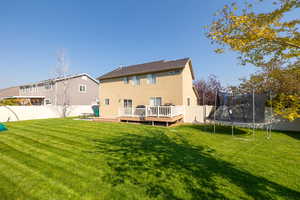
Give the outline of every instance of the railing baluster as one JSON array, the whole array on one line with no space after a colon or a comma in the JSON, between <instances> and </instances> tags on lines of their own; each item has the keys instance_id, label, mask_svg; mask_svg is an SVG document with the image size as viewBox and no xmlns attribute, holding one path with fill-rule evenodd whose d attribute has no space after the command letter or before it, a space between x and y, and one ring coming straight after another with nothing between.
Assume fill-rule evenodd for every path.
<instances>
[{"instance_id":1,"label":"railing baluster","mask_svg":"<svg viewBox=\"0 0 300 200\"><path fill-rule=\"evenodd\" d=\"M153 117L172 117L183 114L184 111L182 106L145 106L145 108L139 108L131 107L123 108L119 108L119 114L120 116L137 117L141 117L139 116L146 117L150 116Z\"/></svg>"},{"instance_id":2,"label":"railing baluster","mask_svg":"<svg viewBox=\"0 0 300 200\"><path fill-rule=\"evenodd\" d=\"M145 106L145 117L147 117L147 106Z\"/></svg>"}]
</instances>

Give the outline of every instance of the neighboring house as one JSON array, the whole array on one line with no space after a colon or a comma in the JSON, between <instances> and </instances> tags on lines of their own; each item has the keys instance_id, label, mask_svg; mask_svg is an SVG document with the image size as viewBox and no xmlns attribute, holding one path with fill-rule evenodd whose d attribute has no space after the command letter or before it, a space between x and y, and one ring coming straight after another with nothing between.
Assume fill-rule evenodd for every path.
<instances>
[{"instance_id":1,"label":"neighboring house","mask_svg":"<svg viewBox=\"0 0 300 200\"><path fill-rule=\"evenodd\" d=\"M28 104L37 105L43 105L41 104L50 105L60 105L64 104L71 105L88 105L97 104L98 100L99 92L99 85L98 81L94 79L87 74L80 74L61 78L51 79L30 84L14 87L14 89L4 89L2 93L1 92L3 90L0 90L0 97L7 99L21 99L27 102L32 102Z\"/></svg>"},{"instance_id":2,"label":"neighboring house","mask_svg":"<svg viewBox=\"0 0 300 200\"><path fill-rule=\"evenodd\" d=\"M0 99L4 97L15 96L19 96L19 87L9 87L11 88L0 89Z\"/></svg>"},{"instance_id":3,"label":"neighboring house","mask_svg":"<svg viewBox=\"0 0 300 200\"><path fill-rule=\"evenodd\" d=\"M183 118L184 112L183 110L184 106L190 106L197 105L197 94L193 84L195 77L192 66L191 59L187 58L177 60L165 61L164 60L141 64L123 67L118 68L98 78L100 90L100 115L104 118L117 118L123 121L140 121L144 120L149 121L159 121L163 118L168 118L170 123ZM155 120L152 119L156 116Z\"/></svg>"}]
</instances>

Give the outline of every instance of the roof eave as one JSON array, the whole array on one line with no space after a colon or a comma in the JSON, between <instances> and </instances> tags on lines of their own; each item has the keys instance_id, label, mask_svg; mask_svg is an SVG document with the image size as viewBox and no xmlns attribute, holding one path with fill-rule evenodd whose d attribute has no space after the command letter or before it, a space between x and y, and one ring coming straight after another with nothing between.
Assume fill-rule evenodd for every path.
<instances>
[{"instance_id":1,"label":"roof eave","mask_svg":"<svg viewBox=\"0 0 300 200\"><path fill-rule=\"evenodd\" d=\"M188 62L186 62L190 64L190 68L192 76L192 79L195 80L195 76L193 68L191 59L189 58Z\"/></svg>"},{"instance_id":2,"label":"roof eave","mask_svg":"<svg viewBox=\"0 0 300 200\"><path fill-rule=\"evenodd\" d=\"M165 72L174 70L179 69L183 69L184 67L185 66L181 66L177 67L175 69L175 67L171 69L162 70L152 71L140 73L133 73L125 75L116 76L110 77L104 77L105 75L98 77L97 80L99 80L99 81L111 79L125 77L139 75L149 74L150 73L154 73Z\"/></svg>"}]
</instances>

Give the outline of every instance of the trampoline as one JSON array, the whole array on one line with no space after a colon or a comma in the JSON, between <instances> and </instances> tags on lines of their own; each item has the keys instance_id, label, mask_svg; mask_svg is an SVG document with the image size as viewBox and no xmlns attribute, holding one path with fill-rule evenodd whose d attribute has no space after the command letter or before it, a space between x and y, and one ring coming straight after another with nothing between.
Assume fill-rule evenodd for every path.
<instances>
[{"instance_id":1,"label":"trampoline","mask_svg":"<svg viewBox=\"0 0 300 200\"><path fill-rule=\"evenodd\" d=\"M215 101L214 110L212 111L207 119L214 124L214 134L215 132L215 126L218 125L232 126L232 137L234 134L234 126L248 128L252 129L253 136L256 129L266 129L266 136L268 139L271 137L272 123L274 122L273 117L272 102L272 98L271 93L267 94L256 94L253 89L252 93L241 93L235 94L223 92L216 92L215 97Z\"/></svg>"}]
</instances>

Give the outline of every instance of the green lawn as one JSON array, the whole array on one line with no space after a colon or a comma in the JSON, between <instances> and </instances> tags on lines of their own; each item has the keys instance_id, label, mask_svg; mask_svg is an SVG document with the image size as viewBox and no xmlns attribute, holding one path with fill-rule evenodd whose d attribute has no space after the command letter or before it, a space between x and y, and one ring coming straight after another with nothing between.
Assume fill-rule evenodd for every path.
<instances>
[{"instance_id":1,"label":"green lawn","mask_svg":"<svg viewBox=\"0 0 300 200\"><path fill-rule=\"evenodd\" d=\"M99 123L66 119L53 119L6 123L9 130L4 132L0 132L0 200L22 199L26 200L45 199L49 200L122 199L163 199L168 200L193 199L300 199L300 133L273 133L271 140L267 140L263 132L257 132L255 137L248 134L247 130L243 129L235 131L238 135L232 137L230 128L217 128L217 134L210 134L209 127L189 125L168 128L129 124L109 123Z\"/></svg>"}]
</instances>

